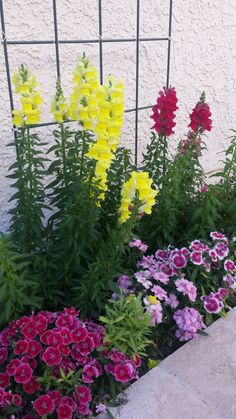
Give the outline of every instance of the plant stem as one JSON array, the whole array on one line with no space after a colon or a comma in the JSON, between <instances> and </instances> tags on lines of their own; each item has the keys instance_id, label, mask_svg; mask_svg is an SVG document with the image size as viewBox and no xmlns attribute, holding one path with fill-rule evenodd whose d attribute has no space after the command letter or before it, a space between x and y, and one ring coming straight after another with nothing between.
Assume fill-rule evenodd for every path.
<instances>
[{"instance_id":1,"label":"plant stem","mask_svg":"<svg viewBox=\"0 0 236 419\"><path fill-rule=\"evenodd\" d=\"M60 126L61 130L61 146L62 156L63 168L64 178L65 186L69 185L68 184L67 174L66 163L66 158L65 141L64 129L64 125L63 122Z\"/></svg>"},{"instance_id":2,"label":"plant stem","mask_svg":"<svg viewBox=\"0 0 236 419\"><path fill-rule=\"evenodd\" d=\"M86 132L84 131L83 130L81 134L82 140L82 152L81 157L80 174L80 178L82 178L83 171L84 157L85 153L86 137Z\"/></svg>"}]
</instances>

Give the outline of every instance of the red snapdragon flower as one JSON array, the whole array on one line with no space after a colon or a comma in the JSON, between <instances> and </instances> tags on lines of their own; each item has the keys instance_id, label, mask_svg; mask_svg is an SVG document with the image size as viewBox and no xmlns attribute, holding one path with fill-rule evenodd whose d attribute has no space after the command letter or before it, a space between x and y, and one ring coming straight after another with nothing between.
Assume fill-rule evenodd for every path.
<instances>
[{"instance_id":1,"label":"red snapdragon flower","mask_svg":"<svg viewBox=\"0 0 236 419\"><path fill-rule=\"evenodd\" d=\"M204 92L201 96L200 101L198 102L190 115L190 124L188 125L194 133L199 132L199 133L203 133L205 131L211 131L212 128L211 123L212 125L212 121L210 118L212 114L209 106L205 101L205 94Z\"/></svg>"},{"instance_id":2,"label":"red snapdragon flower","mask_svg":"<svg viewBox=\"0 0 236 419\"><path fill-rule=\"evenodd\" d=\"M174 133L173 129L176 124L174 121L175 117L175 111L178 109L177 104L178 100L176 96L176 92L174 87L167 88L165 87L162 89L164 90L159 92L159 96L157 99L157 104L152 108L153 112L151 116L155 123L152 127L159 135L169 136Z\"/></svg>"}]
</instances>

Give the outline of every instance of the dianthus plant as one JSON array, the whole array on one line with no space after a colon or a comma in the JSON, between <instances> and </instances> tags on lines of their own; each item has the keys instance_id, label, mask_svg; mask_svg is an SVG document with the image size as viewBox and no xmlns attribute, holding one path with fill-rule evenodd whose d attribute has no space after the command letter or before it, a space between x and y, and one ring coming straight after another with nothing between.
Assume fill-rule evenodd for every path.
<instances>
[{"instance_id":1,"label":"dianthus plant","mask_svg":"<svg viewBox=\"0 0 236 419\"><path fill-rule=\"evenodd\" d=\"M137 377L137 368L140 363L139 357L128 358L125 354L109 346L104 346L105 328L100 325L89 320L82 322L78 317L78 312L73 307L60 312L42 312L28 316L24 316L10 323L0 334L0 404L1 418L9 418L34 419L48 417L62 419L89 417L106 410L106 404L111 396L111 390L120 391L124 385Z\"/></svg>"},{"instance_id":2,"label":"dianthus plant","mask_svg":"<svg viewBox=\"0 0 236 419\"><path fill-rule=\"evenodd\" d=\"M235 293L236 285L235 242L235 237L230 240L221 232L210 232L211 241L194 240L188 247L174 248L170 246L165 249L157 249L155 254L144 256L137 262L137 270L132 277L125 275L118 277L117 288L121 288L126 295L142 292L144 305L152 317L151 322L157 326L155 334L158 341L163 331L168 338L174 340L187 341L203 331L217 316L225 316L230 307L236 305L236 297ZM130 244L131 248L135 248L144 253L148 247L136 238Z\"/></svg>"}]
</instances>

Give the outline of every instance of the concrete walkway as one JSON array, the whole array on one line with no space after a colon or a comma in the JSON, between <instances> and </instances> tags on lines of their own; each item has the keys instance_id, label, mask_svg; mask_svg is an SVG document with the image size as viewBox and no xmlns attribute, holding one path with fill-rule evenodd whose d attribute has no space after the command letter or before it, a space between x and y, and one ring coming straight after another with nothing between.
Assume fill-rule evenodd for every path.
<instances>
[{"instance_id":1,"label":"concrete walkway","mask_svg":"<svg viewBox=\"0 0 236 419\"><path fill-rule=\"evenodd\" d=\"M209 336L199 336L186 344L162 362L128 389L127 394L129 400L127 404L117 409L111 409L115 418L124 419L236 419L236 307L228 315L226 319L219 319L206 330Z\"/></svg>"}]
</instances>

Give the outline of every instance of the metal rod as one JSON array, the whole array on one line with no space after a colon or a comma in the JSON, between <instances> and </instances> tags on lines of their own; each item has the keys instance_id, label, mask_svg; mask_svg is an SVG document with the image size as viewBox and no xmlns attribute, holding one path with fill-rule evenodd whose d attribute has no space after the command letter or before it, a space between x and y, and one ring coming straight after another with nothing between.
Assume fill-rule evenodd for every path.
<instances>
[{"instance_id":1,"label":"metal rod","mask_svg":"<svg viewBox=\"0 0 236 419\"><path fill-rule=\"evenodd\" d=\"M53 10L54 28L55 44L56 62L56 69L57 77L59 80L61 75L60 72L60 65L59 50L58 33L57 15L57 9L56 0L53 0Z\"/></svg>"},{"instance_id":2,"label":"metal rod","mask_svg":"<svg viewBox=\"0 0 236 419\"><path fill-rule=\"evenodd\" d=\"M3 5L3 0L0 0L0 5L1 23L2 37L3 41L2 42L3 46L5 63L7 80L8 88L9 100L10 102L11 114L14 109L14 105L12 89L11 80L10 69L9 64L8 53L7 42L5 26L4 12ZM14 139L17 157L18 160L19 151L18 148L17 134L15 130L14 133Z\"/></svg>"},{"instance_id":3,"label":"metal rod","mask_svg":"<svg viewBox=\"0 0 236 419\"><path fill-rule=\"evenodd\" d=\"M135 103L135 164L137 167L138 161L138 109L139 89L139 41L140 17L140 0L137 0L137 4L136 31L136 82Z\"/></svg>"},{"instance_id":4,"label":"metal rod","mask_svg":"<svg viewBox=\"0 0 236 419\"><path fill-rule=\"evenodd\" d=\"M47 45L52 45L56 42L53 40L17 40L13 41L8 39L7 44L8 45L42 45L49 44ZM59 40L58 38L58 44L84 44L101 43L99 39L77 40ZM106 38L108 39L102 39L102 43L123 43L136 42L136 38L116 38L112 39ZM169 37L165 37L159 38L154 37L152 38L139 38L140 43L141 42L150 42L165 41L169 41L170 39ZM3 43L3 41L0 42Z\"/></svg>"},{"instance_id":5,"label":"metal rod","mask_svg":"<svg viewBox=\"0 0 236 419\"><path fill-rule=\"evenodd\" d=\"M99 20L99 58L100 76L100 83L103 84L103 48L102 31L102 0L98 0L98 4Z\"/></svg>"},{"instance_id":6,"label":"metal rod","mask_svg":"<svg viewBox=\"0 0 236 419\"><path fill-rule=\"evenodd\" d=\"M52 122L48 122L36 124L31 125L32 128L38 128L46 126L56 125L59 123L55 122L51 121ZM138 111L140 111L153 108L154 105L149 105L147 106L140 107L139 106ZM131 113L136 111L136 108L133 108L125 110L125 113ZM72 120L66 120L63 122L68 123L72 123L76 121Z\"/></svg>"},{"instance_id":7,"label":"metal rod","mask_svg":"<svg viewBox=\"0 0 236 419\"><path fill-rule=\"evenodd\" d=\"M166 84L167 88L169 87L170 75L170 59L171 45L171 41L172 23L172 16L173 6L173 2L174 1L170 0L169 9L169 29L168 36L169 34L168 45L167 62L167 77Z\"/></svg>"}]
</instances>

